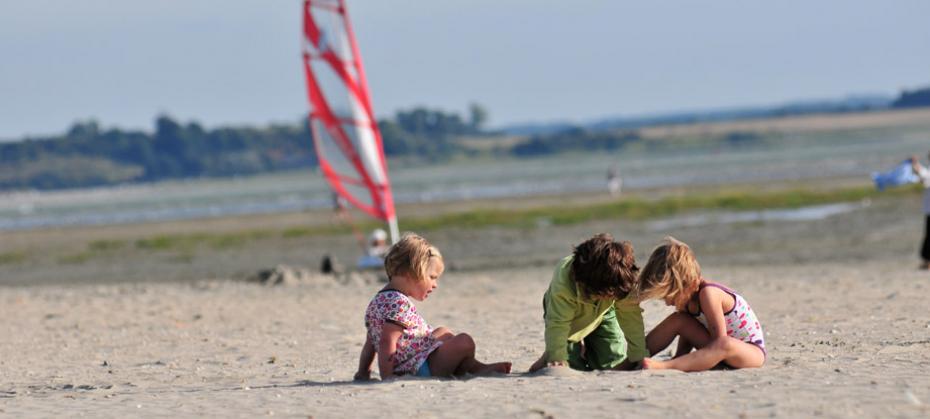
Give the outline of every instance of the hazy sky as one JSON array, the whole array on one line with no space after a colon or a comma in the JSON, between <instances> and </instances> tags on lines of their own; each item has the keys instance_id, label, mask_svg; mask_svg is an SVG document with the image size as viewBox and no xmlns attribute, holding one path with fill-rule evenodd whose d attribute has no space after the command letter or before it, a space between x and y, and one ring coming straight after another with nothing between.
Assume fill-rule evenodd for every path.
<instances>
[{"instance_id":1,"label":"hazy sky","mask_svg":"<svg viewBox=\"0 0 930 419\"><path fill-rule=\"evenodd\" d=\"M580 122L611 116L772 103L798 99L835 98L858 93L896 94L900 89L930 85L930 1L781 0L777 1L458 0L350 0L348 6L365 64L377 116L391 116L396 110L421 105L464 112L469 102L481 103L490 111L491 125L562 120ZM167 113L183 121L196 120L208 126L296 122L308 109L300 59L300 0L80 0L0 0L0 139L63 132L74 120L94 117L104 125L151 130L156 113Z\"/></svg>"}]
</instances>

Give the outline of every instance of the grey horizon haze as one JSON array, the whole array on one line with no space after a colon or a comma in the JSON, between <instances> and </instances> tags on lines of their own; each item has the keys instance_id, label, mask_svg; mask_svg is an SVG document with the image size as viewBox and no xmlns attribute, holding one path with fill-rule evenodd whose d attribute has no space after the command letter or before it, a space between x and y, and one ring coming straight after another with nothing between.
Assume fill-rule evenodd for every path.
<instances>
[{"instance_id":1,"label":"grey horizon haze","mask_svg":"<svg viewBox=\"0 0 930 419\"><path fill-rule=\"evenodd\" d=\"M802 99L838 98L853 94L897 94L900 90L930 85L930 2L914 0L894 1L791 0L772 2L700 1L621 2L617 1L349 0L348 8L359 43L377 116L382 118L417 105L464 113L471 102L486 106L493 126L532 122L584 122L606 117L777 103ZM34 0L22 2L4 0L0 14L0 138L4 140L63 133L74 121L95 118L105 127L151 130L158 113L209 126L296 123L308 110L300 57L301 2L297 0L235 1L203 0L118 1L88 0L77 2Z\"/></svg>"}]
</instances>

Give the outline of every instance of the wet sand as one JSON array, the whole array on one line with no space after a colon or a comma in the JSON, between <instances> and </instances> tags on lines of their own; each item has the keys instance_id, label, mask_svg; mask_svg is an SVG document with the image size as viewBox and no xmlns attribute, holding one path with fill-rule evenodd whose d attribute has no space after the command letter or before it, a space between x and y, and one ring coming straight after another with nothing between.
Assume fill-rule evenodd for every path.
<instances>
[{"instance_id":1,"label":"wet sand","mask_svg":"<svg viewBox=\"0 0 930 419\"><path fill-rule=\"evenodd\" d=\"M0 364L0 415L15 417L58 416L198 416L373 417L377 416L478 417L752 416L874 416L927 417L930 412L930 315L924 299L930 289L930 273L917 270L916 247L922 233L919 198L876 201L861 209L820 220L800 222L774 221L685 227L660 232L651 221L606 220L571 226L538 225L536 229L445 229L423 233L444 251L450 268L429 300L417 305L429 322L472 334L481 360L513 360L516 374L460 380L403 379L387 383L351 383L364 336L363 309L380 284L359 280L343 283L319 274L293 286L266 286L242 280L254 272L283 263L315 269L319 256L330 251L346 261L355 253L352 237L271 238L229 248L200 248L179 252L123 250L79 263L62 263L62 257L85 248L88 241L146 237L168 231L228 231L265 226L287 226L323 214L244 217L200 222L123 226L98 229L4 233L2 250L31 248L50 254L0 266ZM540 302L555 261L579 241L601 230L634 243L641 261L665 234L672 234L693 246L708 278L738 289L753 306L765 327L769 360L762 369L694 373L634 371L581 373L558 369L534 376L524 372L544 347ZM655 302L646 302L647 330L670 312Z\"/></svg>"}]
</instances>

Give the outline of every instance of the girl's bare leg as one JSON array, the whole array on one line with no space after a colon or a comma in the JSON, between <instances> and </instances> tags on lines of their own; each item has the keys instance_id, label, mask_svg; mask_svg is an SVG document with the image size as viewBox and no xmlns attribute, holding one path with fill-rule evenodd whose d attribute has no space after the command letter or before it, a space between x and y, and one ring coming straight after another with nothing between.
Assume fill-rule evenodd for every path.
<instances>
[{"instance_id":1,"label":"girl's bare leg","mask_svg":"<svg viewBox=\"0 0 930 419\"><path fill-rule=\"evenodd\" d=\"M684 313L677 312L670 315L652 330L648 334L646 338L646 342L649 353L656 354L666 349L672 342L676 336L679 337L678 353L683 354L688 352L680 352L683 348L683 344L692 347L700 348L707 345L710 341L710 335L701 323L697 321L694 317ZM690 351L689 347L686 351Z\"/></svg>"},{"instance_id":2,"label":"girl's bare leg","mask_svg":"<svg viewBox=\"0 0 930 419\"><path fill-rule=\"evenodd\" d=\"M455 336L453 332L449 329L443 326L435 328L431 335L438 340L443 341L447 340Z\"/></svg>"},{"instance_id":3,"label":"girl's bare leg","mask_svg":"<svg viewBox=\"0 0 930 419\"><path fill-rule=\"evenodd\" d=\"M501 362L489 364L485 364L475 359L475 342L468 334L462 333L444 340L443 345L436 349L428 358L431 372L435 376L449 376L466 374L509 373L512 365L510 362Z\"/></svg>"},{"instance_id":4,"label":"girl's bare leg","mask_svg":"<svg viewBox=\"0 0 930 419\"><path fill-rule=\"evenodd\" d=\"M746 368L761 367L764 362L764 355L759 347L733 338L724 336L716 339L706 346L688 354L668 361L659 361L646 358L643 363L644 369L676 369L684 371L704 371L712 368L723 361L734 368Z\"/></svg>"},{"instance_id":5,"label":"girl's bare leg","mask_svg":"<svg viewBox=\"0 0 930 419\"><path fill-rule=\"evenodd\" d=\"M677 344L676 350L672 358L677 358L686 355L691 352L695 348L691 344L684 339L680 337Z\"/></svg>"}]
</instances>

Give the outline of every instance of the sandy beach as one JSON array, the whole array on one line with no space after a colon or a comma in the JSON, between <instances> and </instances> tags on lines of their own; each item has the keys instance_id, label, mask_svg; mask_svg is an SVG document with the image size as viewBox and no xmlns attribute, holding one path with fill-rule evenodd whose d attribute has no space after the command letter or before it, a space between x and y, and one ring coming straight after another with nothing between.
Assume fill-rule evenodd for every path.
<instances>
[{"instance_id":1,"label":"sandy beach","mask_svg":"<svg viewBox=\"0 0 930 419\"><path fill-rule=\"evenodd\" d=\"M83 416L100 417L150 416L421 417L611 417L624 416L769 417L849 417L872 416L923 417L930 415L930 313L924 300L930 288L930 273L917 270L917 247L923 228L918 196L864 203L856 210L813 221L767 221L663 227L662 220L604 220L569 226L539 225L535 228L444 229L422 233L442 249L450 266L431 298L417 305L429 322L472 334L481 360L513 360L515 374L454 380L406 378L387 383L351 381L365 333L362 318L365 305L381 285L364 275L345 280L316 273L293 285L269 286L246 280L258 271L283 264L314 271L323 253L334 254L347 263L355 253L352 237L259 238L240 245L162 251L119 248L83 259L75 257L91 243L107 243L179 232L250 230L329 222L329 213L308 213L241 217L214 220L1 233L0 253L27 255L0 266L0 415L11 417ZM690 243L709 278L729 285L747 297L764 325L769 358L762 369L693 373L637 371L581 373L563 369L532 375L524 373L543 348L542 297L557 259L570 251L572 245L600 231L633 242L640 262L667 233ZM644 304L647 331L671 310L652 300ZM449 211L452 206L435 205L417 211ZM524 199L494 205L532 205Z\"/></svg>"}]
</instances>

